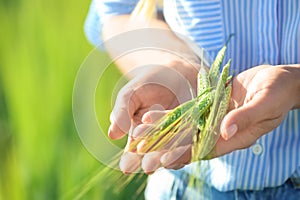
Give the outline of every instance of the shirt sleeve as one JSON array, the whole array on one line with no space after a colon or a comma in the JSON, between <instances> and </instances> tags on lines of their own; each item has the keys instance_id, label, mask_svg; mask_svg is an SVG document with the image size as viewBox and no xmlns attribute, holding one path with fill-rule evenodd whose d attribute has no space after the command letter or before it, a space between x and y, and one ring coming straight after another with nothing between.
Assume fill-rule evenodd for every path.
<instances>
[{"instance_id":1,"label":"shirt sleeve","mask_svg":"<svg viewBox=\"0 0 300 200\"><path fill-rule=\"evenodd\" d=\"M87 38L91 44L98 47L103 48L102 31L102 27L104 22L110 18L108 17L125 14L130 14L133 10L137 4L138 0L93 0L91 3L85 22L84 26L84 30Z\"/></svg>"}]
</instances>

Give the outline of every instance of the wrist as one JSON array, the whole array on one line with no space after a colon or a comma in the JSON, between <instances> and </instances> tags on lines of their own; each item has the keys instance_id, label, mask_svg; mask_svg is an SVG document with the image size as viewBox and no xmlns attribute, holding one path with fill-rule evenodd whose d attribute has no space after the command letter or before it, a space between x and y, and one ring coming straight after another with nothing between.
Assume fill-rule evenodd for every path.
<instances>
[{"instance_id":1,"label":"wrist","mask_svg":"<svg viewBox=\"0 0 300 200\"><path fill-rule=\"evenodd\" d=\"M300 65L298 64L294 64L292 65L288 65L282 66L282 68L290 73L290 77L291 79L287 80L291 82L292 90L293 91L291 95L292 95L293 103L293 109L297 109L300 108L300 73Z\"/></svg>"},{"instance_id":2,"label":"wrist","mask_svg":"<svg viewBox=\"0 0 300 200\"><path fill-rule=\"evenodd\" d=\"M174 69L175 70L183 76L189 83L194 91L196 91L197 83L197 74L199 70L200 66L195 62L191 63L193 62L182 60L176 60L169 63L170 68Z\"/></svg>"},{"instance_id":3,"label":"wrist","mask_svg":"<svg viewBox=\"0 0 300 200\"><path fill-rule=\"evenodd\" d=\"M163 63L162 66L163 66L169 69L170 70L163 70L164 72L164 77L173 79L172 84L174 88L175 86L178 90L174 91L179 104L184 103L184 102L189 100L194 96L196 95L197 81L197 75L200 65L199 67L198 61L192 59L186 60L186 58L178 58L170 60L170 62ZM193 94L190 94L192 90ZM194 62L190 61L193 60Z\"/></svg>"}]
</instances>

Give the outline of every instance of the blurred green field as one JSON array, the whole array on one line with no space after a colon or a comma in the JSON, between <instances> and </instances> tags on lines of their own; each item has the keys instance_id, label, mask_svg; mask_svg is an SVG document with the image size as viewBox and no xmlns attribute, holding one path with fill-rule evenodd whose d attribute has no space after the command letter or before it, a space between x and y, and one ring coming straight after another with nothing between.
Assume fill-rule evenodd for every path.
<instances>
[{"instance_id":1,"label":"blurred green field","mask_svg":"<svg viewBox=\"0 0 300 200\"><path fill-rule=\"evenodd\" d=\"M89 1L54 0L50 1L26 0L0 0L0 107L0 200L45 199L61 199L73 189L81 184L103 166L83 147L75 129L72 114L72 90L77 71L85 57L93 48L86 40L83 30L83 25L89 6ZM130 199L136 188L134 184L129 185L125 190L118 193L113 192L113 187L119 186L110 184L108 180L101 180L81 199ZM107 109L97 113L105 130L109 127L109 113L111 109L110 99L105 98L113 89L112 85L119 79L120 75L117 69L112 68L105 79L107 87L101 88L97 92L97 102Z\"/></svg>"}]
</instances>

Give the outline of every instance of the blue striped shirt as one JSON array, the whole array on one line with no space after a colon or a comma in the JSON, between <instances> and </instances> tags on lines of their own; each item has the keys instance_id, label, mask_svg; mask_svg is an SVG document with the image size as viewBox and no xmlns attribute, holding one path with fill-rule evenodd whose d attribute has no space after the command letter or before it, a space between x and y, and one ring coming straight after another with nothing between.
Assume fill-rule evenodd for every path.
<instances>
[{"instance_id":1,"label":"blue striped shirt","mask_svg":"<svg viewBox=\"0 0 300 200\"><path fill-rule=\"evenodd\" d=\"M166 21L173 31L186 35L198 45L206 49L209 55L213 58L226 41L230 34L234 33L235 35L229 44L225 59L231 58L234 72L238 73L254 66L265 64L293 64L300 63L300 0L294 0L170 0L165 0L163 11ZM246 149L235 151L222 157L202 162L202 169L201 178L221 191L227 191L235 189L262 189L266 187L274 187L282 184L289 178L300 178L300 132L299 121L300 109L290 111L285 119L278 128L260 138L254 145ZM86 33L90 41L96 45L101 41L101 24L110 16L131 13L138 0L95 0L92 4L85 26ZM190 166L186 166L183 170L188 171ZM180 169L174 173L181 173Z\"/></svg>"}]
</instances>

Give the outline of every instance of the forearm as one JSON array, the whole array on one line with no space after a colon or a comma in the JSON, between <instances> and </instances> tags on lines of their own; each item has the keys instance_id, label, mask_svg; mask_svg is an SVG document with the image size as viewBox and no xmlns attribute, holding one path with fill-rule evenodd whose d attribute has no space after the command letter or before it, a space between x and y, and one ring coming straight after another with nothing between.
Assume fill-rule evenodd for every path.
<instances>
[{"instance_id":1,"label":"forearm","mask_svg":"<svg viewBox=\"0 0 300 200\"><path fill-rule=\"evenodd\" d=\"M130 15L123 15L121 16L116 16L109 19L107 23L104 23L103 30L103 39L110 42L105 43L105 46L110 55L114 58L120 54L120 48L124 49L133 50L115 60L116 64L118 65L122 72L126 73L131 70L137 67L151 65L161 65L174 68L189 80L193 86L195 86L196 80L197 68L195 64L199 62L198 58L188 46L172 32L166 23L160 20L152 19L148 27L154 29L143 29L148 31L133 31L132 34L127 34L125 39L113 42L113 36L129 31L144 28L144 23L142 24L138 22L130 21ZM133 49L138 45L146 42L148 47L151 46L154 48L145 48Z\"/></svg>"}]
</instances>

